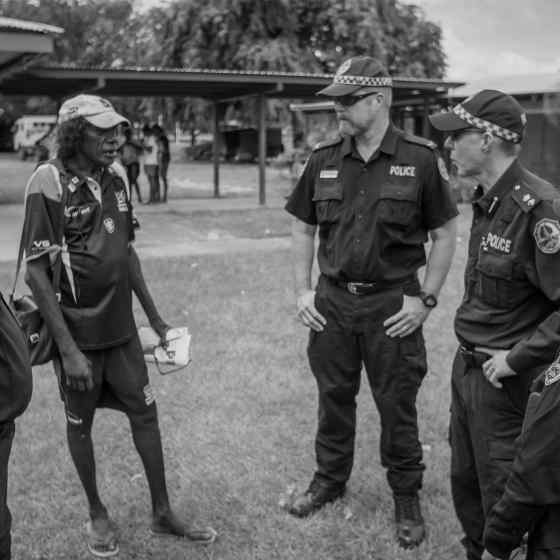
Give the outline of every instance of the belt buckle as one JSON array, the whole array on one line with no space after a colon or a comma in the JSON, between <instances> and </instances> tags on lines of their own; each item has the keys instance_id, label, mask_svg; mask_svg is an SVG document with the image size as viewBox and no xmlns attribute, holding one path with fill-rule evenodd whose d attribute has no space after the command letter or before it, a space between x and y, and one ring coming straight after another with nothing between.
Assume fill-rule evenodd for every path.
<instances>
[{"instance_id":1,"label":"belt buckle","mask_svg":"<svg viewBox=\"0 0 560 560\"><path fill-rule=\"evenodd\" d=\"M346 285L348 292L354 295L359 295L358 286L360 284L353 282L348 282Z\"/></svg>"}]
</instances>

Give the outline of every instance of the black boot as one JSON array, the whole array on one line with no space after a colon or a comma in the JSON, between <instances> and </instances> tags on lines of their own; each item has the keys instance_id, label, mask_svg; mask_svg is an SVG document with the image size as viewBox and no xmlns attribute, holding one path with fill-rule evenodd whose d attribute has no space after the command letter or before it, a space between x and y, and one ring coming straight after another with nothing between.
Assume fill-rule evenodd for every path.
<instances>
[{"instance_id":1,"label":"black boot","mask_svg":"<svg viewBox=\"0 0 560 560\"><path fill-rule=\"evenodd\" d=\"M394 494L395 510L395 517L397 533L397 539L400 546L404 548L413 548L418 546L425 538L425 526L421 511L419 498L417 493L407 493L405 494Z\"/></svg>"},{"instance_id":2,"label":"black boot","mask_svg":"<svg viewBox=\"0 0 560 560\"><path fill-rule=\"evenodd\" d=\"M328 483L314 478L305 492L297 496L288 511L291 514L298 517L305 517L318 510L328 503L334 501L343 496L345 489L345 484L341 483Z\"/></svg>"}]
</instances>

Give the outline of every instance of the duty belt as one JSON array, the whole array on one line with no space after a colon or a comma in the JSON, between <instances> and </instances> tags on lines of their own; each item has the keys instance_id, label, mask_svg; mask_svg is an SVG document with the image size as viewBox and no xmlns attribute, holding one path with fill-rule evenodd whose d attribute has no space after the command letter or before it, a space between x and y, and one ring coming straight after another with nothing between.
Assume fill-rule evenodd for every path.
<instances>
[{"instance_id":1,"label":"duty belt","mask_svg":"<svg viewBox=\"0 0 560 560\"><path fill-rule=\"evenodd\" d=\"M485 352L476 350L476 348L472 346L466 345L461 345L459 348L459 352L463 360L467 367L472 368L481 368L483 363L490 359L491 355Z\"/></svg>"},{"instance_id":2,"label":"duty belt","mask_svg":"<svg viewBox=\"0 0 560 560\"><path fill-rule=\"evenodd\" d=\"M359 296L372 294L378 292L385 291L403 286L410 285L414 282L414 278L406 278L405 280L392 283L382 282L371 282L351 281L337 280L328 278L329 281L355 295Z\"/></svg>"}]
</instances>

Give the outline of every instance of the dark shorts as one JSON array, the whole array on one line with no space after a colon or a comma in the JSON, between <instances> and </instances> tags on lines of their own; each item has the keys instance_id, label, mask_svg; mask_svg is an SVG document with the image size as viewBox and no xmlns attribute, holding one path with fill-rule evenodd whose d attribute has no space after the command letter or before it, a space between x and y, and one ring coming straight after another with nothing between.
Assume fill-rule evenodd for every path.
<instances>
[{"instance_id":1,"label":"dark shorts","mask_svg":"<svg viewBox=\"0 0 560 560\"><path fill-rule=\"evenodd\" d=\"M138 337L136 334L130 341L116 347L100 350L84 351L84 355L89 359L92 365L94 380L94 388L90 391L78 391L68 386L66 377L59 361L55 360L55 369L59 382L61 397L65 405L68 423L81 424L82 416L90 414L95 408L106 407L128 413L140 414L147 411L153 404L155 400L149 381L147 369Z\"/></svg>"}]
</instances>

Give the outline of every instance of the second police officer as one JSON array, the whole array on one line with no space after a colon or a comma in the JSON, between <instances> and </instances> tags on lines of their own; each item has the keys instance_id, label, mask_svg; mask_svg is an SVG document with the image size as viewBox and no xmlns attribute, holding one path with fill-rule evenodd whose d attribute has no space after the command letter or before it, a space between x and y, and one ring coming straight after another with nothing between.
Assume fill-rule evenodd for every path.
<instances>
[{"instance_id":1,"label":"second police officer","mask_svg":"<svg viewBox=\"0 0 560 560\"><path fill-rule=\"evenodd\" d=\"M468 560L480 560L483 550L483 534L486 516L502 494L514 455L514 440L520 434L530 386L533 380L554 358L560 343L560 194L555 187L528 171L518 160L526 124L526 115L515 98L495 90L483 90L454 107L451 111L430 117L433 126L449 135L446 142L459 177L473 179L478 183L473 204L473 216L465 275L465 293L455 319L455 328L460 344L453 366L450 434L451 444L451 482L454 505L465 534L464 542Z\"/></svg>"}]
</instances>

